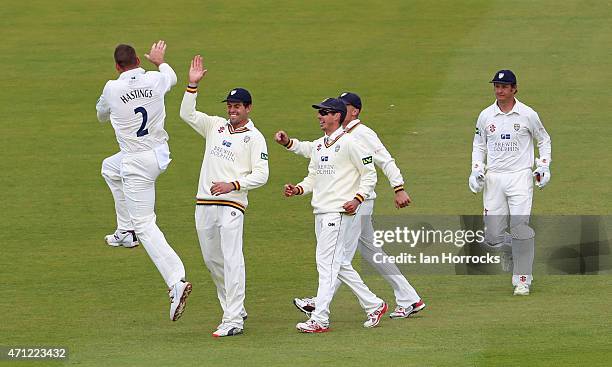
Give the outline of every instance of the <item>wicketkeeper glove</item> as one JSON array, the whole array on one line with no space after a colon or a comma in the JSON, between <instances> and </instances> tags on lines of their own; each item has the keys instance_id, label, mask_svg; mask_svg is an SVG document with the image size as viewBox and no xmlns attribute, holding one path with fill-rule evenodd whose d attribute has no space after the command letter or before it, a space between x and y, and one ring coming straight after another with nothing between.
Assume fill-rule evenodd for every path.
<instances>
[{"instance_id":1,"label":"wicketkeeper glove","mask_svg":"<svg viewBox=\"0 0 612 367\"><path fill-rule=\"evenodd\" d=\"M536 186L541 189L549 183L551 176L549 168L549 162L538 158L536 158L536 170L532 172L536 182Z\"/></svg>"},{"instance_id":2,"label":"wicketkeeper glove","mask_svg":"<svg viewBox=\"0 0 612 367\"><path fill-rule=\"evenodd\" d=\"M479 165L474 165L474 166L468 180L468 184L471 191L475 194L483 190L484 186L484 177L485 179L483 168Z\"/></svg>"}]
</instances>

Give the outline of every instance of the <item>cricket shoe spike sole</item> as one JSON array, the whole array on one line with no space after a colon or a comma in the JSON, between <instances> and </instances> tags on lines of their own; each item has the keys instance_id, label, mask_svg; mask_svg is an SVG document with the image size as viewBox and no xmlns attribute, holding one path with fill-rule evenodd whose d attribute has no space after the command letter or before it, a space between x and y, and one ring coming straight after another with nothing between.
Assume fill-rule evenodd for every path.
<instances>
[{"instance_id":1,"label":"cricket shoe spike sole","mask_svg":"<svg viewBox=\"0 0 612 367\"><path fill-rule=\"evenodd\" d=\"M330 331L329 326L322 325L315 321L311 319L310 319L305 322L296 324L296 329L301 332L304 333L322 333Z\"/></svg>"},{"instance_id":2,"label":"cricket shoe spike sole","mask_svg":"<svg viewBox=\"0 0 612 367\"><path fill-rule=\"evenodd\" d=\"M294 298L293 303L298 310L299 310L305 314L308 318L310 318L312 313L315 309L315 305L314 298Z\"/></svg>"},{"instance_id":3,"label":"cricket shoe spike sole","mask_svg":"<svg viewBox=\"0 0 612 367\"><path fill-rule=\"evenodd\" d=\"M192 290L192 284L189 282L181 282L185 284L179 284L179 286L184 288L181 290L170 290L177 293L173 297L180 297L177 305L173 313L172 311L174 304L174 298L172 298L171 307L171 321L177 321L181 317L184 311L186 304L186 300L190 294Z\"/></svg>"},{"instance_id":4,"label":"cricket shoe spike sole","mask_svg":"<svg viewBox=\"0 0 612 367\"><path fill-rule=\"evenodd\" d=\"M376 310L369 314L368 313L368 318L369 319L364 322L363 326L367 328L372 328L378 325L380 322L384 314L387 312L388 308L387 304L384 301Z\"/></svg>"},{"instance_id":5,"label":"cricket shoe spike sole","mask_svg":"<svg viewBox=\"0 0 612 367\"><path fill-rule=\"evenodd\" d=\"M388 316L392 319L398 319L407 318L417 313L425 308L426 304L421 300L413 304L408 307L396 306L395 310Z\"/></svg>"}]
</instances>

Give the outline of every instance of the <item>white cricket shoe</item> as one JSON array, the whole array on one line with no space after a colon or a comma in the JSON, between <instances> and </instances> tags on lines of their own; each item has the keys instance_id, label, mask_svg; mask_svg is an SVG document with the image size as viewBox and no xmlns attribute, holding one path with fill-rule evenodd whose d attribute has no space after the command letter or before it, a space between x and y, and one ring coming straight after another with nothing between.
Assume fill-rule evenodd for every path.
<instances>
[{"instance_id":1,"label":"white cricket shoe","mask_svg":"<svg viewBox=\"0 0 612 367\"><path fill-rule=\"evenodd\" d=\"M243 321L243 322L247 320L248 319L248 315L244 309L241 313L241 317ZM217 327L217 329L221 329L224 324L223 320Z\"/></svg>"},{"instance_id":2,"label":"white cricket shoe","mask_svg":"<svg viewBox=\"0 0 612 367\"><path fill-rule=\"evenodd\" d=\"M171 287L168 291L171 303L170 308L170 317L171 321L177 321L182 315L185 308L187 298L191 292L192 288L192 284L190 282L180 281Z\"/></svg>"},{"instance_id":3,"label":"white cricket shoe","mask_svg":"<svg viewBox=\"0 0 612 367\"><path fill-rule=\"evenodd\" d=\"M304 298L294 298L293 302L296 307L308 317L310 318L311 314L315 309L315 298L313 297L308 297Z\"/></svg>"},{"instance_id":4,"label":"white cricket shoe","mask_svg":"<svg viewBox=\"0 0 612 367\"><path fill-rule=\"evenodd\" d=\"M215 337L222 337L235 336L239 335L243 333L243 329L229 325L228 324L222 323L215 332L213 332L212 336Z\"/></svg>"},{"instance_id":5,"label":"white cricket shoe","mask_svg":"<svg viewBox=\"0 0 612 367\"><path fill-rule=\"evenodd\" d=\"M501 254L501 260L502 270L505 272L509 272L513 271L513 266L514 268L512 253L507 251L502 251Z\"/></svg>"},{"instance_id":6,"label":"white cricket shoe","mask_svg":"<svg viewBox=\"0 0 612 367\"><path fill-rule=\"evenodd\" d=\"M529 286L528 284L523 282L519 282L515 287L514 290L513 295L526 296L530 294Z\"/></svg>"},{"instance_id":7,"label":"white cricket shoe","mask_svg":"<svg viewBox=\"0 0 612 367\"><path fill-rule=\"evenodd\" d=\"M388 316L392 319L396 319L407 318L412 315L417 313L426 307L426 304L421 300L407 307L404 307L397 305L394 311Z\"/></svg>"},{"instance_id":8,"label":"white cricket shoe","mask_svg":"<svg viewBox=\"0 0 612 367\"><path fill-rule=\"evenodd\" d=\"M380 322L384 314L387 312L388 308L387 304L384 301L377 309L367 315L368 319L364 322L363 326L367 328L371 328L377 326Z\"/></svg>"},{"instance_id":9,"label":"white cricket shoe","mask_svg":"<svg viewBox=\"0 0 612 367\"><path fill-rule=\"evenodd\" d=\"M121 247L132 248L138 246L139 242L134 231L122 231L116 230L113 234L105 236L105 240L108 245L114 247Z\"/></svg>"},{"instance_id":10,"label":"white cricket shoe","mask_svg":"<svg viewBox=\"0 0 612 367\"><path fill-rule=\"evenodd\" d=\"M322 324L312 319L310 319L302 323L298 323L296 326L297 330L298 330L303 333L321 333L329 331L329 324Z\"/></svg>"}]
</instances>

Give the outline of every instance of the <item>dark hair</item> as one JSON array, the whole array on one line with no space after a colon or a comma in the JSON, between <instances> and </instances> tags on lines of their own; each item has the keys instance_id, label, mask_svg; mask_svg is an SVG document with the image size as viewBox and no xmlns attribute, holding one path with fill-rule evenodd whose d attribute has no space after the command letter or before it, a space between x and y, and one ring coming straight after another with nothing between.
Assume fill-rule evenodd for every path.
<instances>
[{"instance_id":1,"label":"dark hair","mask_svg":"<svg viewBox=\"0 0 612 367\"><path fill-rule=\"evenodd\" d=\"M114 58L116 63L119 67L124 68L132 66L136 66L138 63L136 52L132 46L124 44L119 44L116 48L114 52Z\"/></svg>"}]
</instances>

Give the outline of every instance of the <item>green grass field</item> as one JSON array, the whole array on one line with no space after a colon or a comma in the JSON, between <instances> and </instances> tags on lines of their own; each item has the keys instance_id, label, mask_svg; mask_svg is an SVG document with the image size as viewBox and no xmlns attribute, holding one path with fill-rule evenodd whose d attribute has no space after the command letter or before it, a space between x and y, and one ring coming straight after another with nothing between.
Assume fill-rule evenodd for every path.
<instances>
[{"instance_id":1,"label":"green grass field","mask_svg":"<svg viewBox=\"0 0 612 367\"><path fill-rule=\"evenodd\" d=\"M310 104L348 89L359 93L364 101L363 120L376 130L401 167L415 205L399 213L392 207L392 194L384 177L379 175L377 215L474 214L481 212L482 201L467 189L473 128L478 113L494 99L489 81L496 69L511 68L518 74L519 99L537 109L554 142L551 185L534 195L534 214L612 214L609 138L611 134L609 73L612 68L612 1L427 1L343 2L185 1L173 2L73 1L52 2L33 0L3 5L0 56L2 71L0 138L3 152L0 164L1 233L0 345L60 345L70 348L69 361L19 362L14 365L151 366L209 366L227 364L250 366L380 365L387 366L608 366L612 358L611 275L577 276L538 275L531 297L512 298L509 277L407 274L429 307L412 320L384 320L379 328L367 330L360 326L364 316L350 292L342 288L332 305L332 332L320 335L299 335L293 326L304 318L291 305L292 297L310 295L316 290L313 220L308 199L283 199L282 183L299 181L306 173L307 161L286 152L271 139L276 130L285 129L292 135L310 140L321 135ZM173 162L157 184L157 217L160 228L182 258L194 289L183 318L175 324L168 321L166 287L142 247L132 250L108 248L102 238L115 228L113 200L99 172L102 160L118 150L111 126L97 123L94 105L107 79L116 78L112 56L116 43L131 43L141 55L159 38L168 42L167 60L178 73L179 83L165 98ZM251 193L245 223L248 319L244 336L219 340L210 337L221 315L214 287L202 260L194 227L194 201L204 141L177 116L191 56L202 53L209 71L201 87L197 109L224 116L223 96L236 85L248 88L254 96L253 120L268 139L271 175L267 185ZM366 282L378 294L392 303L391 288L377 276L367 275Z\"/></svg>"}]
</instances>

